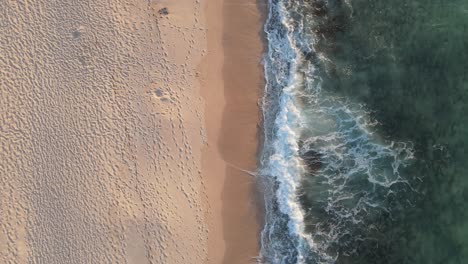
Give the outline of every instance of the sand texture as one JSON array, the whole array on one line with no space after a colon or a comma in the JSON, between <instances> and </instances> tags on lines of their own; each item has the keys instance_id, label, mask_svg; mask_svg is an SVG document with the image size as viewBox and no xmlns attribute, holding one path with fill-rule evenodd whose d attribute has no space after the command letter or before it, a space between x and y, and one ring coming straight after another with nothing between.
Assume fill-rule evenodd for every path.
<instances>
[{"instance_id":1,"label":"sand texture","mask_svg":"<svg viewBox=\"0 0 468 264\"><path fill-rule=\"evenodd\" d=\"M263 69L260 63L263 50L262 29L266 5L266 0L210 0L206 7L208 52L201 66L202 86L202 94L206 102L205 118L208 143L203 152L203 171L205 175L211 212L208 222L210 230L208 244L209 263L241 264L255 263L259 250L258 243L259 239L258 235L261 227L261 206L258 201L255 179L248 171L254 172L256 168L256 157L259 129L259 99L264 86ZM210 109L222 109L222 111L210 111Z\"/></svg>"},{"instance_id":2,"label":"sand texture","mask_svg":"<svg viewBox=\"0 0 468 264\"><path fill-rule=\"evenodd\" d=\"M195 0L160 1L134 0L30 1L0 0L0 263L204 263L207 255L207 228L201 200L204 190L200 165L204 134L203 101L200 96L196 70L206 48L205 31L202 18L203 5Z\"/></svg>"}]
</instances>

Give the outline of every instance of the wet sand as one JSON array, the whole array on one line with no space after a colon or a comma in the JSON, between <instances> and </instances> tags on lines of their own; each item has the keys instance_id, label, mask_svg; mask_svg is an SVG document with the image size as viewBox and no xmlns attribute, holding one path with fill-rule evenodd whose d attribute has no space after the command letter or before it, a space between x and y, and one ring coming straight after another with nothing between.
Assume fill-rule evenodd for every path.
<instances>
[{"instance_id":1,"label":"wet sand","mask_svg":"<svg viewBox=\"0 0 468 264\"><path fill-rule=\"evenodd\" d=\"M209 3L206 10L207 16L208 54L201 67L203 75L202 94L206 102L205 114L208 144L203 153L203 171L207 173L208 195L211 208L208 218L210 230L208 244L209 263L254 263L259 250L258 244L262 210L257 201L255 180L253 176L242 170L255 171L256 165L260 111L258 102L264 87L261 60L263 50L262 35L262 28L266 6L265 1L245 0L216 0Z\"/></svg>"}]
</instances>

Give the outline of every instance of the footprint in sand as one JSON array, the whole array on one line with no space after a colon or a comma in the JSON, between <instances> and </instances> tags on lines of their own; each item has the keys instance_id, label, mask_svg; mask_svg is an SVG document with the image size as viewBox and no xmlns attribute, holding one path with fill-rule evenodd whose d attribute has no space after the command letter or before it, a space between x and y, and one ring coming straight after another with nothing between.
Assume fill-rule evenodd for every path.
<instances>
[{"instance_id":1,"label":"footprint in sand","mask_svg":"<svg viewBox=\"0 0 468 264\"><path fill-rule=\"evenodd\" d=\"M171 101L171 97L170 99L161 88L158 88L153 91L153 95L157 98L162 102L169 102Z\"/></svg>"}]
</instances>

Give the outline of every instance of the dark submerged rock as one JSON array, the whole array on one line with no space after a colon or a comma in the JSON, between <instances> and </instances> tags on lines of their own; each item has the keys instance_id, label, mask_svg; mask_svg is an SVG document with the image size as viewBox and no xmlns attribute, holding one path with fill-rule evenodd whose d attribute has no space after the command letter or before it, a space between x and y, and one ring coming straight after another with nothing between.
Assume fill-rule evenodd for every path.
<instances>
[{"instance_id":1,"label":"dark submerged rock","mask_svg":"<svg viewBox=\"0 0 468 264\"><path fill-rule=\"evenodd\" d=\"M308 150L301 154L300 156L304 162L307 166L308 170L308 172L312 175L321 168L322 164L321 157L320 153L317 152L313 150Z\"/></svg>"}]
</instances>

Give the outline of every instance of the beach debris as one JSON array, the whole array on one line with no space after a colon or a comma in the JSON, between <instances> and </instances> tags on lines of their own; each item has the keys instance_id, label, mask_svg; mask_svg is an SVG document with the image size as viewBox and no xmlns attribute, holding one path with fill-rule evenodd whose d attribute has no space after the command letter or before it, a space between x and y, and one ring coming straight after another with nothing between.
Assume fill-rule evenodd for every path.
<instances>
[{"instance_id":1,"label":"beach debris","mask_svg":"<svg viewBox=\"0 0 468 264\"><path fill-rule=\"evenodd\" d=\"M81 36L81 32L78 30L72 32L72 37L75 39L79 38Z\"/></svg>"},{"instance_id":2,"label":"beach debris","mask_svg":"<svg viewBox=\"0 0 468 264\"><path fill-rule=\"evenodd\" d=\"M79 26L79 27L72 31L71 34L72 38L75 39L79 39L81 37L82 33L85 29L85 27L81 26Z\"/></svg>"},{"instance_id":3,"label":"beach debris","mask_svg":"<svg viewBox=\"0 0 468 264\"><path fill-rule=\"evenodd\" d=\"M154 93L155 93L157 97L162 97L164 94L161 88L159 88L155 90Z\"/></svg>"},{"instance_id":4,"label":"beach debris","mask_svg":"<svg viewBox=\"0 0 468 264\"><path fill-rule=\"evenodd\" d=\"M151 91L151 92L155 98L159 99L162 102L170 102L174 101L174 98L173 98L165 92L164 92L162 88L158 88L156 89Z\"/></svg>"},{"instance_id":5,"label":"beach debris","mask_svg":"<svg viewBox=\"0 0 468 264\"><path fill-rule=\"evenodd\" d=\"M168 15L169 13L168 8L164 7L165 8L162 8L157 12L161 15Z\"/></svg>"}]
</instances>

